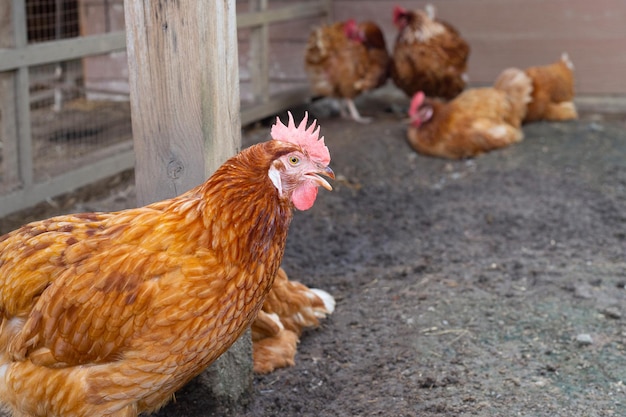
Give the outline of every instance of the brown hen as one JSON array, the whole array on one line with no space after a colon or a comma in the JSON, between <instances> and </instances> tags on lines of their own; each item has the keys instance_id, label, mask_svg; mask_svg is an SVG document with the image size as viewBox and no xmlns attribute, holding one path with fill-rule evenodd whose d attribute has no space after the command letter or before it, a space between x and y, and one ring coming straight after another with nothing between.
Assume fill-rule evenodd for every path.
<instances>
[{"instance_id":1,"label":"brown hen","mask_svg":"<svg viewBox=\"0 0 626 417\"><path fill-rule=\"evenodd\" d=\"M391 68L391 76L395 84L409 97L413 97L418 91L423 91L428 97L454 98L465 88L467 76L467 63L470 51L469 45L461 36L457 29L450 24L435 17L435 10L432 5L428 5L425 10L409 10L396 6L393 13L393 21L398 29L398 33L392 53Z\"/></svg>"},{"instance_id":2,"label":"brown hen","mask_svg":"<svg viewBox=\"0 0 626 417\"><path fill-rule=\"evenodd\" d=\"M203 184L175 198L134 209L111 213L74 214L33 222L0 238L0 403L18 416L133 416L160 408L180 388L222 354L254 320L266 297L281 262L294 206L302 210L312 207L319 187L332 188L319 174L335 177L328 166L330 155L314 124L306 129L306 118L296 127L291 116L287 127L278 121L271 130L273 140L249 147L227 161Z\"/></svg>"},{"instance_id":3,"label":"brown hen","mask_svg":"<svg viewBox=\"0 0 626 417\"><path fill-rule=\"evenodd\" d=\"M305 54L305 69L313 92L319 95L341 99L340 107L342 116L349 117L358 122L367 122L371 119L361 117L353 101L356 97L362 93L382 86L388 78L389 58L383 33L375 23L368 21L357 24L353 19L343 22L338 22L331 25L324 25L313 30L310 35Z\"/></svg>"},{"instance_id":4,"label":"brown hen","mask_svg":"<svg viewBox=\"0 0 626 417\"><path fill-rule=\"evenodd\" d=\"M412 99L409 114L411 121L407 133L408 142L417 151L426 155L452 159L472 157L522 140L521 123L526 113L526 108L532 89L531 80L522 70L511 68L502 72L493 87L470 89L466 90L454 99L446 103L436 99L426 98L422 92L418 92Z\"/></svg>"},{"instance_id":5,"label":"brown hen","mask_svg":"<svg viewBox=\"0 0 626 417\"><path fill-rule=\"evenodd\" d=\"M549 65L532 67L526 69L526 73L531 79L533 83L532 99L528 106L527 114L524 120L526 122L541 120L558 121L576 119L578 115L574 101L574 66L567 53L564 53L558 61Z\"/></svg>"}]
</instances>

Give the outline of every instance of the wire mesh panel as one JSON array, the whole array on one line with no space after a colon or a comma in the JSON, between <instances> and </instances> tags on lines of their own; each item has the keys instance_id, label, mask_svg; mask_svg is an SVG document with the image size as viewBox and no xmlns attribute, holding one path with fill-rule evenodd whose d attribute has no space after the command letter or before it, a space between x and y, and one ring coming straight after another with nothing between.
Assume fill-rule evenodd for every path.
<instances>
[{"instance_id":1,"label":"wire mesh panel","mask_svg":"<svg viewBox=\"0 0 626 417\"><path fill-rule=\"evenodd\" d=\"M79 36L78 0L26 0L27 31L29 43L55 40Z\"/></svg>"},{"instance_id":2,"label":"wire mesh panel","mask_svg":"<svg viewBox=\"0 0 626 417\"><path fill-rule=\"evenodd\" d=\"M54 94L35 94L38 83L32 83L31 96L31 128L33 152L34 179L39 182L87 164L115 151L106 148L132 141L130 111L129 102L109 99L99 91L92 96L84 84L84 64L80 59L50 65L30 67L31 80L40 79L46 80L45 85L52 87L50 80L58 86L52 90Z\"/></svg>"},{"instance_id":3,"label":"wire mesh panel","mask_svg":"<svg viewBox=\"0 0 626 417\"><path fill-rule=\"evenodd\" d=\"M0 216L57 194L69 191L125 169L132 168L132 140L130 116L127 61L124 49L124 15L123 0L12 0L13 13L1 14L0 21L4 29L0 31L0 67L0 111L3 117L0 121Z\"/></svg>"},{"instance_id":4,"label":"wire mesh panel","mask_svg":"<svg viewBox=\"0 0 626 417\"><path fill-rule=\"evenodd\" d=\"M92 56L33 67L29 70L30 86L31 124L35 181L43 181L62 172L87 164L95 158L101 158L106 146L132 141L128 89L128 75L125 52ZM27 0L28 42L36 42L84 35L94 35L123 29L123 2L111 0L87 0L79 2L75 0Z\"/></svg>"},{"instance_id":5,"label":"wire mesh panel","mask_svg":"<svg viewBox=\"0 0 626 417\"><path fill-rule=\"evenodd\" d=\"M241 118L243 124L262 118L310 99L310 92L303 65L304 53L310 29L319 24L330 16L331 2L327 0L312 0L296 2L284 0L237 0L240 89L242 113Z\"/></svg>"},{"instance_id":6,"label":"wire mesh panel","mask_svg":"<svg viewBox=\"0 0 626 417\"><path fill-rule=\"evenodd\" d=\"M267 51L267 67L263 69L267 78L267 95L271 96L297 88L308 87L304 66L304 55L309 29L320 23L320 19L316 18L302 19L295 22L281 22L275 23L268 28ZM258 47L255 43L255 37L253 29L245 28L238 31L239 39L239 62L241 98L243 106L263 100L262 94L254 83L257 77L255 73L259 71Z\"/></svg>"},{"instance_id":7,"label":"wire mesh panel","mask_svg":"<svg viewBox=\"0 0 626 417\"><path fill-rule=\"evenodd\" d=\"M309 86L304 67L304 56L306 51L306 47L311 30L323 23L323 20L318 17L305 19L278 23L272 26L270 33L271 39L269 51L270 71L270 77L273 92L276 93L290 89L296 86Z\"/></svg>"}]
</instances>

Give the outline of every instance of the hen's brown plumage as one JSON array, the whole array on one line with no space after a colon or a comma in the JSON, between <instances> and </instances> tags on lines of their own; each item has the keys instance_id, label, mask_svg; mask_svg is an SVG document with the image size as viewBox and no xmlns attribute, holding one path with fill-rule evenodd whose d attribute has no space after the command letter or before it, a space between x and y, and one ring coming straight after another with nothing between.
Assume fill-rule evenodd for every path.
<instances>
[{"instance_id":1,"label":"hen's brown plumage","mask_svg":"<svg viewBox=\"0 0 626 417\"><path fill-rule=\"evenodd\" d=\"M280 268L277 274L272 288L265 300L261 311L251 326L252 331L254 370L258 373L268 373L278 368L295 365L296 349L300 336L305 328L317 327L320 319L325 317L334 311L335 301L331 295L322 290L309 288L301 283L289 280L284 269Z\"/></svg>"},{"instance_id":2,"label":"hen's brown plumage","mask_svg":"<svg viewBox=\"0 0 626 417\"><path fill-rule=\"evenodd\" d=\"M415 150L423 154L452 159L472 157L522 140L521 122L524 117L532 88L531 79L521 70L512 68L503 71L492 88L479 88L466 90L454 99L446 103L436 99L424 98L423 93L418 92L412 101L409 113L411 124L407 131L407 137L410 144Z\"/></svg>"},{"instance_id":3,"label":"hen's brown plumage","mask_svg":"<svg viewBox=\"0 0 626 417\"><path fill-rule=\"evenodd\" d=\"M466 82L467 61L469 56L470 47L453 26L442 20L435 18L434 9L431 5L426 11L419 10L409 11L399 7L394 8L394 23L399 29L392 54L391 69L391 76L395 84L410 97L419 91L423 92L428 96L449 99L454 98L465 88Z\"/></svg>"},{"instance_id":4,"label":"hen's brown plumage","mask_svg":"<svg viewBox=\"0 0 626 417\"><path fill-rule=\"evenodd\" d=\"M280 266L292 213L292 197L302 183L327 186L314 173L333 174L323 163L312 161L304 147L276 139L250 147L223 164L205 183L180 196L143 207L112 213L74 214L31 223L0 238L0 402L21 416L132 416L159 408L172 397L173 393L210 364L235 341L256 316ZM275 186L281 178L281 190Z\"/></svg>"},{"instance_id":5,"label":"hen's brown plumage","mask_svg":"<svg viewBox=\"0 0 626 417\"><path fill-rule=\"evenodd\" d=\"M568 55L564 53L560 60L549 65L532 67L526 69L526 74L532 79L533 85L532 99L528 106L527 114L524 120L526 122L541 120L559 121L579 118L574 101L574 66Z\"/></svg>"},{"instance_id":6,"label":"hen's brown plumage","mask_svg":"<svg viewBox=\"0 0 626 417\"><path fill-rule=\"evenodd\" d=\"M353 99L362 93L382 86L388 78L389 58L383 33L377 25L370 21L356 23L353 19L343 22L337 22L331 25L324 25L313 30L309 37L305 55L304 65L312 91L316 94L345 100L350 116L356 121L366 121L369 119L362 118L353 103Z\"/></svg>"}]
</instances>

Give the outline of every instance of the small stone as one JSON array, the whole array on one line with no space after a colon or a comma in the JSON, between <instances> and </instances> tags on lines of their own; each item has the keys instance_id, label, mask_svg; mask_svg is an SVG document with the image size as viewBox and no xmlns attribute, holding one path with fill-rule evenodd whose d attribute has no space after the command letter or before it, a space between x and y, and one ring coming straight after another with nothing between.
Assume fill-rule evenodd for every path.
<instances>
[{"instance_id":1,"label":"small stone","mask_svg":"<svg viewBox=\"0 0 626 417\"><path fill-rule=\"evenodd\" d=\"M593 340L590 334L580 334L576 336L576 340L579 345L589 345L593 344Z\"/></svg>"},{"instance_id":2,"label":"small stone","mask_svg":"<svg viewBox=\"0 0 626 417\"><path fill-rule=\"evenodd\" d=\"M601 124L594 121L595 122L591 122L588 126L589 130L595 132L603 132L604 130L604 128Z\"/></svg>"},{"instance_id":3,"label":"small stone","mask_svg":"<svg viewBox=\"0 0 626 417\"><path fill-rule=\"evenodd\" d=\"M586 284L577 284L574 288L574 296L578 298L585 299L589 299L593 298L593 291L590 285Z\"/></svg>"},{"instance_id":4,"label":"small stone","mask_svg":"<svg viewBox=\"0 0 626 417\"><path fill-rule=\"evenodd\" d=\"M603 314L607 317L613 319L621 319L622 315L620 310L616 307L609 307L603 310L602 311L602 315Z\"/></svg>"}]
</instances>

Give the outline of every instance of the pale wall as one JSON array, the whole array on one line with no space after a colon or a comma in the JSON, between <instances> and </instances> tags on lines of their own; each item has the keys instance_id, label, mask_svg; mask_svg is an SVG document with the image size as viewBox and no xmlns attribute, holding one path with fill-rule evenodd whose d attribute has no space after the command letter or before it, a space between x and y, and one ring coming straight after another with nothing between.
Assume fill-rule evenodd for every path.
<instances>
[{"instance_id":1,"label":"pale wall","mask_svg":"<svg viewBox=\"0 0 626 417\"><path fill-rule=\"evenodd\" d=\"M469 64L469 76L472 83L483 84L490 83L503 68L510 66L524 67L549 63L557 59L564 50L568 52L576 67L576 85L578 94L626 94L626 0L434 0L430 2L436 7L438 16L454 25L468 41L472 49ZM349 18L360 20L371 19L381 25L387 37L387 43L392 46L396 31L392 23L392 8L397 4L407 8L422 8L427 2L423 1L353 0L334 0L335 19L342 20Z\"/></svg>"}]
</instances>

